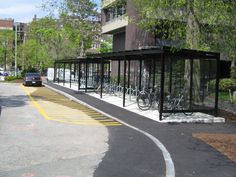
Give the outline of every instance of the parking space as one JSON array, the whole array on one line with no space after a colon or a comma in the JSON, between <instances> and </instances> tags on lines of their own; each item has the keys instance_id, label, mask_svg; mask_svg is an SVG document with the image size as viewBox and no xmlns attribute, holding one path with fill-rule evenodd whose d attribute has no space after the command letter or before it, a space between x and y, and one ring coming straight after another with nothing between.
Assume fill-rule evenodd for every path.
<instances>
[{"instance_id":1,"label":"parking space","mask_svg":"<svg viewBox=\"0 0 236 177\"><path fill-rule=\"evenodd\" d=\"M72 124L82 125L97 126L119 126L122 125L118 122L100 113L85 106L72 101L65 97L59 94L52 91L45 87L26 87L22 85L21 86L21 87L27 94L30 98L34 105L43 116L46 120L55 121L63 123Z\"/></svg>"},{"instance_id":2,"label":"parking space","mask_svg":"<svg viewBox=\"0 0 236 177\"><path fill-rule=\"evenodd\" d=\"M0 104L2 107L2 112L0 120L0 142L5 142L0 144L0 177L24 177L28 176L41 177L51 177L64 176L73 177L77 176L90 177L94 172L96 168L103 158L108 148L108 126L112 129L122 127L119 123L111 120L108 124L95 120L96 116L89 115L90 111L94 113L92 110L84 108L84 110L76 103L64 97L49 90L45 87L25 87L17 83L1 83L0 88L1 92L0 97ZM109 120L105 115L103 118Z\"/></svg>"}]
</instances>

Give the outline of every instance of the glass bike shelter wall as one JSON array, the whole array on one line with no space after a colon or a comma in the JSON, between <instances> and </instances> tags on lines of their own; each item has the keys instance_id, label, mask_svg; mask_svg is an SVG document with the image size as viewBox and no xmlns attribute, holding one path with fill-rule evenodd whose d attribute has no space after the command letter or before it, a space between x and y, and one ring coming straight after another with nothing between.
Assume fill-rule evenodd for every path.
<instances>
[{"instance_id":1,"label":"glass bike shelter wall","mask_svg":"<svg viewBox=\"0 0 236 177\"><path fill-rule=\"evenodd\" d=\"M87 60L83 58L84 59L75 59L57 60L54 64L54 82L60 83L64 85L69 84L70 89L71 88L77 86L78 91L79 90L83 90L87 91L87 90L96 88L99 86L101 82L101 78L102 70L101 60L98 60L100 61L94 59L93 61ZM108 61L103 61L103 77L105 81L109 81L110 77L110 62Z\"/></svg>"},{"instance_id":2,"label":"glass bike shelter wall","mask_svg":"<svg viewBox=\"0 0 236 177\"><path fill-rule=\"evenodd\" d=\"M125 106L127 99L135 101L139 93L144 90L148 90L158 95L157 98L159 114L159 119L168 114L182 112L186 113L199 112L213 113L213 114L217 115L218 104L219 66L219 53L206 52L191 50L179 50L174 52L168 47L163 48L158 48L150 49L119 52L91 55L85 60L78 61L74 60L57 61L55 64L55 69L58 73L63 67L63 74L59 74L55 75L55 81L64 83L69 82L71 88L71 82L76 81L78 82L78 89L86 89L94 89L100 87L100 96L102 99L103 93L103 89L107 84L114 85L120 90L119 96L123 98L123 106ZM70 77L65 76L66 70L70 71ZM110 62L113 62L112 67L111 66Z\"/></svg>"},{"instance_id":3,"label":"glass bike shelter wall","mask_svg":"<svg viewBox=\"0 0 236 177\"><path fill-rule=\"evenodd\" d=\"M164 67L163 76L164 74L163 84L162 103L163 109L162 111L163 115L173 113L183 112L184 113L200 112L211 113L217 115L218 99L218 65L219 59L218 57L214 58L199 55L185 56L177 56L173 54L168 54L170 55L166 55L164 62Z\"/></svg>"}]
</instances>

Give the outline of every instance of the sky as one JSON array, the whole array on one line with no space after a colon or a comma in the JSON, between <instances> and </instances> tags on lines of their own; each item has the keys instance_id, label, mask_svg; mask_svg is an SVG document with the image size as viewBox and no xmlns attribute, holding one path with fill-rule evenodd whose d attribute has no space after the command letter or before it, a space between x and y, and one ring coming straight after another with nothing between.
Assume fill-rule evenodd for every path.
<instances>
[{"instance_id":1,"label":"sky","mask_svg":"<svg viewBox=\"0 0 236 177\"><path fill-rule=\"evenodd\" d=\"M0 0L0 19L9 18L15 19L13 20L16 22L22 22L27 23L31 21L36 13L38 19L45 16L49 13L44 11L40 7L45 0ZM98 0L94 0L94 2L98 3L100 1Z\"/></svg>"}]
</instances>

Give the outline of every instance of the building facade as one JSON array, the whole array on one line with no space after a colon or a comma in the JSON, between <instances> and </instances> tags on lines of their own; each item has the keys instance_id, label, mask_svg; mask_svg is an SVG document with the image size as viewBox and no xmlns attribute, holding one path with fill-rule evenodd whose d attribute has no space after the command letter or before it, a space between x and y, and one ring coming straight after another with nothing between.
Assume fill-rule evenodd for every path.
<instances>
[{"instance_id":1,"label":"building facade","mask_svg":"<svg viewBox=\"0 0 236 177\"><path fill-rule=\"evenodd\" d=\"M15 21L13 30L18 34L17 39L18 43L23 43L25 40L27 29L27 24L25 23L20 22L16 22Z\"/></svg>"},{"instance_id":2,"label":"building facade","mask_svg":"<svg viewBox=\"0 0 236 177\"><path fill-rule=\"evenodd\" d=\"M137 21L138 17L137 12L133 5L129 1L125 0L102 0L102 34L109 34L113 36L113 50L114 52L127 50L131 50L141 48L143 48L147 46L153 46L155 43L155 38L149 33L139 28L135 25L135 21Z\"/></svg>"},{"instance_id":3,"label":"building facade","mask_svg":"<svg viewBox=\"0 0 236 177\"><path fill-rule=\"evenodd\" d=\"M13 30L14 22L14 20L12 19L0 19L0 30Z\"/></svg>"}]
</instances>

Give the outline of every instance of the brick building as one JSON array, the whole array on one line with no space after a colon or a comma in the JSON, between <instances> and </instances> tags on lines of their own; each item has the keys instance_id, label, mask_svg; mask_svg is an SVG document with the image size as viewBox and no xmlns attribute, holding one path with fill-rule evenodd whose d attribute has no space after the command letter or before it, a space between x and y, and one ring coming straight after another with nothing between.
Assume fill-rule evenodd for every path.
<instances>
[{"instance_id":1,"label":"brick building","mask_svg":"<svg viewBox=\"0 0 236 177\"><path fill-rule=\"evenodd\" d=\"M12 19L0 19L0 30L13 30L14 22L14 20Z\"/></svg>"}]
</instances>

